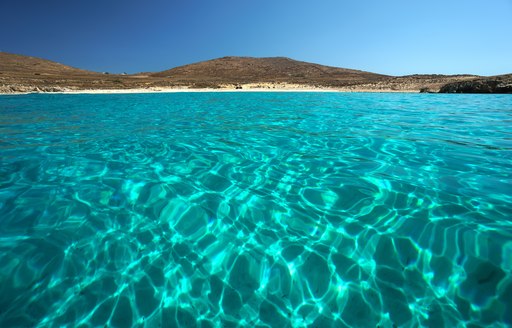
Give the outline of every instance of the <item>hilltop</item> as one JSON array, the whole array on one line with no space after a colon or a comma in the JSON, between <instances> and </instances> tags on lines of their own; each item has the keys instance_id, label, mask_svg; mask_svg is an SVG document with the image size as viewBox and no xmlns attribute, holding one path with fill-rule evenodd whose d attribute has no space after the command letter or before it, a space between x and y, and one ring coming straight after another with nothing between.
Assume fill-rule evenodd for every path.
<instances>
[{"instance_id":1,"label":"hilltop","mask_svg":"<svg viewBox=\"0 0 512 328\"><path fill-rule=\"evenodd\" d=\"M216 85L258 83L275 83L304 84L320 86L330 86L334 87L360 83L365 83L380 80L389 76L350 69L333 67L299 61L284 57L269 57L265 58L243 57L224 57L178 67L161 72L151 74L151 76L168 78L186 84L199 84L210 87Z\"/></svg>"},{"instance_id":2,"label":"hilltop","mask_svg":"<svg viewBox=\"0 0 512 328\"><path fill-rule=\"evenodd\" d=\"M133 89L156 90L165 90L174 88L255 89L261 90L272 89L321 89L345 91L437 92L446 85L478 80L483 78L471 75L414 75L397 77L351 69L334 67L299 61L283 57L256 58L252 57L224 57L177 67L164 71L126 75L108 74L88 71L39 58L0 52L0 93L77 91L84 90L126 90ZM466 88L457 88L458 92L468 92ZM487 78L486 84L494 78Z\"/></svg>"}]
</instances>

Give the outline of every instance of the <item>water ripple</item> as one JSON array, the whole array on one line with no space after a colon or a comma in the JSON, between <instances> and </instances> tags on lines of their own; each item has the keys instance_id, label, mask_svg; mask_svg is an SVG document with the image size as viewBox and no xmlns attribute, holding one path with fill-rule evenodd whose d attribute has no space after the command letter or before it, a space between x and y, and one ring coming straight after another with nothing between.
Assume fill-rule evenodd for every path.
<instances>
[{"instance_id":1,"label":"water ripple","mask_svg":"<svg viewBox=\"0 0 512 328\"><path fill-rule=\"evenodd\" d=\"M507 95L446 95L299 93L197 93L189 94L97 95L40 95L0 96L0 326L39 326L244 327L399 327L512 326L512 221L512 148L511 137L512 98Z\"/></svg>"}]
</instances>

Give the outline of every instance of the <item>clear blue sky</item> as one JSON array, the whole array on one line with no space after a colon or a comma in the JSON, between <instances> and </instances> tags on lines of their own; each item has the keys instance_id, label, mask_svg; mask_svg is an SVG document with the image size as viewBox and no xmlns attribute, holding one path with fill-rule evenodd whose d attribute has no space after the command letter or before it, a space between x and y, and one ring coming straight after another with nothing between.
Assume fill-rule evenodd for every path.
<instances>
[{"instance_id":1,"label":"clear blue sky","mask_svg":"<svg viewBox=\"0 0 512 328\"><path fill-rule=\"evenodd\" d=\"M429 1L403 0L318 0L314 1L300 0L180 0L0 0L0 51L43 57L76 67L98 71L123 72L157 71L188 63L225 56L284 56L317 63L394 75L418 73L470 73L484 75L512 73L512 0L433 0Z\"/></svg>"}]
</instances>

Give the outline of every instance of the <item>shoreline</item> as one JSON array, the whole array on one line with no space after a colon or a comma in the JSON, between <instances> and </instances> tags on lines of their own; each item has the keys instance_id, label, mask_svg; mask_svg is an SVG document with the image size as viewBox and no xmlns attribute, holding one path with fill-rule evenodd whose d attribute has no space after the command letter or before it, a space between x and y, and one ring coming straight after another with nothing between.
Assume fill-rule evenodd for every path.
<instances>
[{"instance_id":1,"label":"shoreline","mask_svg":"<svg viewBox=\"0 0 512 328\"><path fill-rule=\"evenodd\" d=\"M393 90L357 89L352 90L342 89L320 88L250 88L246 89L224 88L134 88L132 89L92 89L51 91L39 91L0 93L1 96L10 95L46 94L63 94L67 95L74 94L137 94L164 93L208 93L217 92L221 93L230 92L303 92L334 93L421 93L416 90Z\"/></svg>"}]
</instances>

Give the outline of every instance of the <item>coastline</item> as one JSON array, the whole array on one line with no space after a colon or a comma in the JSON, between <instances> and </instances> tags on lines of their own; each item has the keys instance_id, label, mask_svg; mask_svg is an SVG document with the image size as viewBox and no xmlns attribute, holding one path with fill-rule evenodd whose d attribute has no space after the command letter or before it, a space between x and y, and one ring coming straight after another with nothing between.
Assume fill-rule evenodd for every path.
<instances>
[{"instance_id":1,"label":"coastline","mask_svg":"<svg viewBox=\"0 0 512 328\"><path fill-rule=\"evenodd\" d=\"M228 88L132 88L128 89L92 89L70 90L48 91L11 92L8 93L0 92L1 96L10 95L46 94L67 94L65 95L80 94L138 94L161 93L189 93L228 92L308 92L331 93L420 93L416 90L400 90L384 89L380 90L372 89L351 89L319 88L248 88L244 89Z\"/></svg>"},{"instance_id":2,"label":"coastline","mask_svg":"<svg viewBox=\"0 0 512 328\"><path fill-rule=\"evenodd\" d=\"M0 95L10 95L40 93L51 94L117 94L150 93L207 92L326 92L389 93L512 93L512 74L508 74L486 77L465 74L451 75L429 74L417 74L401 76L393 76L297 61L282 57L257 58L247 57L224 57L177 67L164 71L133 74L115 74L88 71L39 58L31 57L0 52Z\"/></svg>"}]
</instances>

